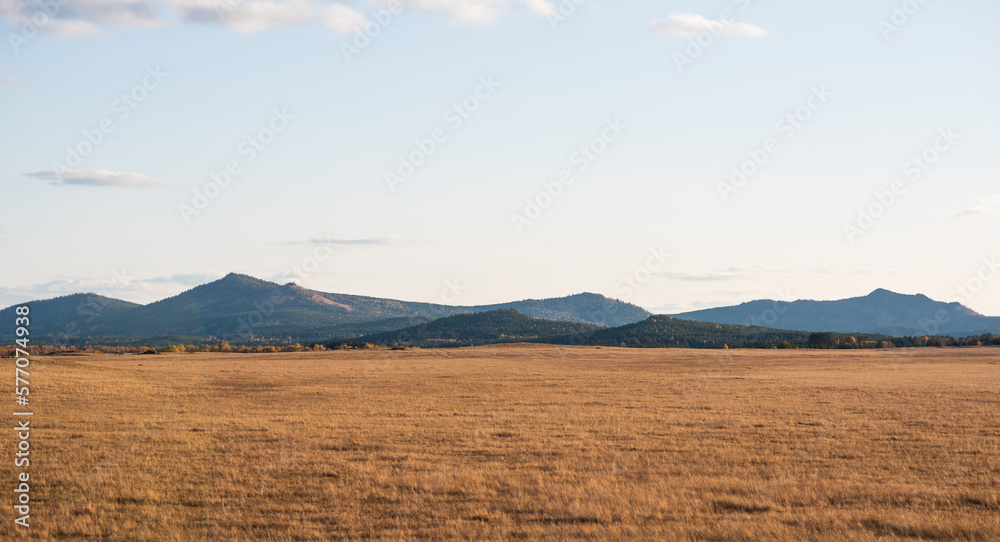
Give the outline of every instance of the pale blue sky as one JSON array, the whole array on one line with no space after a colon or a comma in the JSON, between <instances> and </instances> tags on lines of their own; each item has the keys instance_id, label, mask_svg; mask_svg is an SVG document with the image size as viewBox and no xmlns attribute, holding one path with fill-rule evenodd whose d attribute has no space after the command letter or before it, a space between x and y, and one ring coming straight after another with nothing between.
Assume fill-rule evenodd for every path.
<instances>
[{"instance_id":1,"label":"pale blue sky","mask_svg":"<svg viewBox=\"0 0 1000 542\"><path fill-rule=\"evenodd\" d=\"M462 285L456 303L473 304L592 291L623 299L661 313L770 297L831 299L865 294L878 287L962 302L985 314L1000 315L1000 276L990 280L990 263L1000 257L1000 166L995 159L1000 141L1000 5L986 1L738 1L587 2L553 26L558 3L491 0L412 0L348 62L342 47L388 3L232 0L232 11L215 13L227 0L66 0L35 36L22 23L42 9L32 2L0 2L0 108L4 215L0 216L0 253L5 259L0 305L80 291L94 291L138 302L152 301L233 271L328 291L437 302L450 281ZM180 208L232 161L241 171L202 211L185 221ZM442 142L406 180L390 188L385 176L437 129ZM718 186L769 140L777 152L757 151L768 160L724 199ZM102 123L114 129L70 172L53 170ZM888 191L896 178L904 189L878 219L858 224L858 208L880 208L874 193ZM511 218L538 197L550 204L529 224ZM538 195L565 170L573 177L554 199ZM247 138L271 126L281 131L251 154ZM585 172L577 151L605 134L615 140L599 142ZM677 62L698 38L709 45L680 70ZM908 160L926 151L933 162L917 179ZM467 99L478 108L456 125L453 105ZM804 122L777 124L798 111ZM130 108L120 96L131 93L140 98ZM663 247L665 262L649 256Z\"/></svg>"}]
</instances>

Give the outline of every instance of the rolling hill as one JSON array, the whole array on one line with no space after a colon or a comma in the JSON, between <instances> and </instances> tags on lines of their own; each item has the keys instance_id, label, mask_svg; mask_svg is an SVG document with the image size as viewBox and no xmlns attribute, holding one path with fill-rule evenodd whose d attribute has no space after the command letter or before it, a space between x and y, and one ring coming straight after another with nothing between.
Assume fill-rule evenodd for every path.
<instances>
[{"instance_id":1,"label":"rolling hill","mask_svg":"<svg viewBox=\"0 0 1000 542\"><path fill-rule=\"evenodd\" d=\"M52 336L63 334L73 336L88 336L102 333L104 323L115 319L140 307L142 305L91 293L84 293L62 296L51 299L31 302L30 329L33 337L43 336ZM0 337L8 338L13 337L13 326L15 315L14 306L0 311L0 321L9 322L8 326L0 326Z\"/></svg>"},{"instance_id":2,"label":"rolling hill","mask_svg":"<svg viewBox=\"0 0 1000 542\"><path fill-rule=\"evenodd\" d=\"M450 316L420 325L398 330L364 337L355 342L361 342L389 346L452 347L540 340L550 337L565 335L592 333L605 328L591 324L550 320L529 317L513 309L507 308L475 313Z\"/></svg>"},{"instance_id":3,"label":"rolling hill","mask_svg":"<svg viewBox=\"0 0 1000 542\"><path fill-rule=\"evenodd\" d=\"M649 317L651 313L639 307L592 293L583 293L565 297L537 300L532 299L499 304L468 307L470 311L481 312L509 308L531 317L543 319L598 324L603 326L614 327L643 320Z\"/></svg>"},{"instance_id":4,"label":"rolling hill","mask_svg":"<svg viewBox=\"0 0 1000 542\"><path fill-rule=\"evenodd\" d=\"M879 289L866 296L834 301L819 301L803 300L788 302L765 300L752 301L735 306L708 309L672 315L679 319L735 325L763 326L804 331L858 333L873 333L898 336L948 335L959 337L1000 332L1000 317L983 316L958 303L947 303L935 301L923 295L906 295Z\"/></svg>"},{"instance_id":5,"label":"rolling hill","mask_svg":"<svg viewBox=\"0 0 1000 542\"><path fill-rule=\"evenodd\" d=\"M646 348L879 348L917 345L906 339L874 334L845 334L781 330L771 328L720 324L683 320L660 315L652 316L643 321L612 328L583 324L530 318L512 309L503 309L494 311L451 316L420 325L352 340L330 343L330 347L375 345L397 347L417 346L422 348L455 347L502 343L530 342L578 346L600 346Z\"/></svg>"},{"instance_id":6,"label":"rolling hill","mask_svg":"<svg viewBox=\"0 0 1000 542\"><path fill-rule=\"evenodd\" d=\"M804 347L809 345L811 334L807 332L782 330L762 327L737 326L684 320L656 314L643 321L618 327L601 329L585 334L568 335L541 341L558 344L633 347L724 348L750 348L786 346Z\"/></svg>"}]
</instances>

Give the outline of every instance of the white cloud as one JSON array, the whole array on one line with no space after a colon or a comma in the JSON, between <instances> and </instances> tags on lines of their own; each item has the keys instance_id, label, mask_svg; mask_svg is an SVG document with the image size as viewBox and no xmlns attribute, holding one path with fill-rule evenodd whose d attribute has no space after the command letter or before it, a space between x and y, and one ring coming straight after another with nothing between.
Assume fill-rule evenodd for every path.
<instances>
[{"instance_id":1,"label":"white cloud","mask_svg":"<svg viewBox=\"0 0 1000 542\"><path fill-rule=\"evenodd\" d=\"M222 278L226 274L219 272L205 272L201 273L189 273L143 279L136 281L141 284L175 284L193 287L208 283ZM133 280L128 283L132 284Z\"/></svg>"},{"instance_id":2,"label":"white cloud","mask_svg":"<svg viewBox=\"0 0 1000 542\"><path fill-rule=\"evenodd\" d=\"M688 270L666 271L658 275L673 280L685 282L701 282L718 281L741 278L747 277L747 270L738 268L730 268L719 271L694 271Z\"/></svg>"},{"instance_id":3,"label":"white cloud","mask_svg":"<svg viewBox=\"0 0 1000 542\"><path fill-rule=\"evenodd\" d=\"M833 266L822 266L798 268L786 268L763 265L729 267L717 270L669 270L654 274L673 281L688 282L720 282L738 279L746 279L759 280L776 277L799 278L806 277L817 278L833 275L837 276L858 275L862 276L879 274L884 275L905 273L903 269L885 268L849 268Z\"/></svg>"},{"instance_id":4,"label":"white cloud","mask_svg":"<svg viewBox=\"0 0 1000 542\"><path fill-rule=\"evenodd\" d=\"M469 23L477 25L484 25L493 22L506 12L513 5L505 0L405 0L404 5L411 6L424 11L445 11L451 14L453 23Z\"/></svg>"},{"instance_id":5,"label":"white cloud","mask_svg":"<svg viewBox=\"0 0 1000 542\"><path fill-rule=\"evenodd\" d=\"M25 174L29 176L49 180L54 185L80 185L134 188L168 186L165 182L138 173L118 172L103 170L47 170Z\"/></svg>"},{"instance_id":6,"label":"white cloud","mask_svg":"<svg viewBox=\"0 0 1000 542\"><path fill-rule=\"evenodd\" d=\"M368 22L363 11L341 2L324 0L73 0L60 6L50 21L39 28L43 33L65 37L100 36L102 26L151 28L179 23L219 25L240 32L250 33L277 27L297 26L317 22L340 33L349 34L365 27ZM511 10L520 9L538 16L546 16L557 12L551 0L401 0L404 6L424 11L443 11L450 14L454 23L490 24ZM0 0L0 16L15 24L28 20L42 8L23 0ZM369 0L373 9L382 9L388 0Z\"/></svg>"},{"instance_id":7,"label":"white cloud","mask_svg":"<svg viewBox=\"0 0 1000 542\"><path fill-rule=\"evenodd\" d=\"M119 26L148 27L163 25L167 22L163 20L162 8L159 4L145 0L84 0L52 2L56 6L55 10L40 2L36 3L16 0L0 0L0 17L6 18L17 25L28 20L43 33L63 37L99 36L101 33L97 25L104 24Z\"/></svg>"},{"instance_id":8,"label":"white cloud","mask_svg":"<svg viewBox=\"0 0 1000 542\"><path fill-rule=\"evenodd\" d=\"M239 32L250 33L277 27L282 27L302 25L319 16L319 8L310 2L305 0L278 1L264 0L251 1L244 1L230 11L224 11L217 14L223 25Z\"/></svg>"},{"instance_id":9,"label":"white cloud","mask_svg":"<svg viewBox=\"0 0 1000 542\"><path fill-rule=\"evenodd\" d=\"M332 4L325 8L322 17L324 25L337 31L346 34L362 29L366 26L367 21L362 13L340 4Z\"/></svg>"},{"instance_id":10,"label":"white cloud","mask_svg":"<svg viewBox=\"0 0 1000 542\"><path fill-rule=\"evenodd\" d=\"M994 194L980 198L977 204L970 208L959 212L954 215L955 217L970 216L1000 216L1000 194Z\"/></svg>"},{"instance_id":11,"label":"white cloud","mask_svg":"<svg viewBox=\"0 0 1000 542\"><path fill-rule=\"evenodd\" d=\"M401 246L407 243L402 237L396 236L388 237L356 238L335 238L331 237L310 239L306 241L298 241L292 242L289 244L307 244L312 245L317 244L339 246Z\"/></svg>"},{"instance_id":12,"label":"white cloud","mask_svg":"<svg viewBox=\"0 0 1000 542\"><path fill-rule=\"evenodd\" d=\"M42 32L49 35L68 38L87 37L99 37L104 35L97 26L89 22L80 20L54 20L42 28Z\"/></svg>"},{"instance_id":13,"label":"white cloud","mask_svg":"<svg viewBox=\"0 0 1000 542\"><path fill-rule=\"evenodd\" d=\"M362 13L343 4L316 0L75 0L60 7L50 22L41 26L40 30L46 34L68 37L101 36L100 26L137 27L145 28L171 25L176 23L217 24L241 32L251 32L278 27L303 25L315 20L340 32L352 32L366 24ZM42 8L31 3L15 0L0 0L0 16L16 23L29 19Z\"/></svg>"},{"instance_id":14,"label":"white cloud","mask_svg":"<svg viewBox=\"0 0 1000 542\"><path fill-rule=\"evenodd\" d=\"M668 35L682 37L690 37L695 36L702 32L709 32L716 35L735 36L758 38L769 36L768 32L762 28L751 24L708 19L700 15L689 13L673 13L665 20L654 20L649 27L655 32Z\"/></svg>"},{"instance_id":15,"label":"white cloud","mask_svg":"<svg viewBox=\"0 0 1000 542\"><path fill-rule=\"evenodd\" d=\"M554 15L558 12L556 6L552 3L546 0L525 0L526 7L533 13L542 16Z\"/></svg>"}]
</instances>

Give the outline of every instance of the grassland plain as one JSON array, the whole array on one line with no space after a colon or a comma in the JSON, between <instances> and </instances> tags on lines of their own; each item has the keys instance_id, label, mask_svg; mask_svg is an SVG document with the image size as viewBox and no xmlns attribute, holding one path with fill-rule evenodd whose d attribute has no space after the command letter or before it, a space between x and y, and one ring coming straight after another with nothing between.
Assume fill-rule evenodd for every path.
<instances>
[{"instance_id":1,"label":"grassland plain","mask_svg":"<svg viewBox=\"0 0 1000 542\"><path fill-rule=\"evenodd\" d=\"M10 505L14 479L12 437L5 433L0 478L7 496L5 538L45 540L719 540L1000 540L1000 348L827 351L629 349L532 345L502 345L462 349L341 351L274 354L167 354L155 356L90 355L38 357L33 365L32 528L15 530ZM12 378L3 378L2 396L13 397ZM3 373L13 375L13 359L3 359ZM5 428L13 426L9 408L4 411Z\"/></svg>"}]
</instances>

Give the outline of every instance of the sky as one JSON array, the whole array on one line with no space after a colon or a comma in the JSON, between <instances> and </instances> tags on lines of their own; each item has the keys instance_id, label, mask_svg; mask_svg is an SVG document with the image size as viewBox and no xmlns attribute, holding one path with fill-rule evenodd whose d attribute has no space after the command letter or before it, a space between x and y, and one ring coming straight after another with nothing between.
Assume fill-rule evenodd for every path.
<instances>
[{"instance_id":1,"label":"sky","mask_svg":"<svg viewBox=\"0 0 1000 542\"><path fill-rule=\"evenodd\" d=\"M663 314L768 299L835 299L865 295L878 288L962 303L986 315L1000 315L1000 166L996 159L1000 135L1000 3L984 0L697 1L515 0L288 0L0 0L0 135L2 305L88 291L146 304L234 272L323 291L468 305L596 292Z\"/></svg>"}]
</instances>

